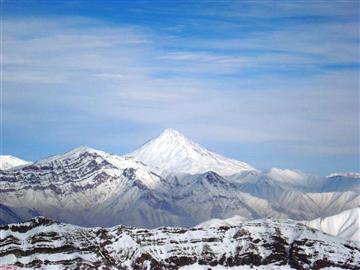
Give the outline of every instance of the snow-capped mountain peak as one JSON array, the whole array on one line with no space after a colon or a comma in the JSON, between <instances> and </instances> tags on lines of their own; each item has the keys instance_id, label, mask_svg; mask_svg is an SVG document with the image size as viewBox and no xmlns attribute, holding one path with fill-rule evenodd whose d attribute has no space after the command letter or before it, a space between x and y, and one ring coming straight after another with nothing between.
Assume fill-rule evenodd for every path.
<instances>
[{"instance_id":1,"label":"snow-capped mountain peak","mask_svg":"<svg viewBox=\"0 0 360 270\"><path fill-rule=\"evenodd\" d=\"M150 166L156 171L162 175L165 176L172 173L183 173L192 174L203 173L210 170L223 175L229 175L248 170L257 170L253 167L246 163L232 159L230 159L210 151L198 144L194 142L179 132L171 128L167 128L157 137L151 140L138 149L127 155L132 156Z\"/></svg>"},{"instance_id":2,"label":"snow-capped mountain peak","mask_svg":"<svg viewBox=\"0 0 360 270\"><path fill-rule=\"evenodd\" d=\"M159 137L164 137L164 138L166 137L176 139L182 138L186 138L183 134L176 130L172 128L166 128L160 135Z\"/></svg>"},{"instance_id":3,"label":"snow-capped mountain peak","mask_svg":"<svg viewBox=\"0 0 360 270\"><path fill-rule=\"evenodd\" d=\"M30 162L26 161L10 155L0 155L0 170L7 170L13 168L30 164Z\"/></svg>"}]
</instances>

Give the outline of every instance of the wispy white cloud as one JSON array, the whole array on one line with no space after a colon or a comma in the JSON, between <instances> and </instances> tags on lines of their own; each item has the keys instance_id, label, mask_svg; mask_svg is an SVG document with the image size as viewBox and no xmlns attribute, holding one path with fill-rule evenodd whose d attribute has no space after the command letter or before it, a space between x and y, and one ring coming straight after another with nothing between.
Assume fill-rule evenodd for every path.
<instances>
[{"instance_id":1,"label":"wispy white cloud","mask_svg":"<svg viewBox=\"0 0 360 270\"><path fill-rule=\"evenodd\" d=\"M306 144L306 151L315 155L357 155L359 129L358 70L327 69L322 66L329 64L345 64L358 62L358 25L347 21L320 25L298 25L292 29L279 27L271 31L251 33L237 37L216 39L205 36L187 36L157 32L145 26L124 26L86 18L51 17L34 19L4 18L4 75L5 127L10 127L25 115L34 127L61 122L63 130L56 135L64 138L66 132L72 132L70 137L74 138L75 129L66 129L67 123L61 120L77 115L84 122L132 123L159 128L168 126L179 127L191 136L235 143L260 143L272 141L286 141L289 151L303 152ZM103 134L105 140L113 140L113 133ZM283 6L283 14L288 14L287 7ZM179 32L187 26L185 21Z\"/></svg>"}]
</instances>

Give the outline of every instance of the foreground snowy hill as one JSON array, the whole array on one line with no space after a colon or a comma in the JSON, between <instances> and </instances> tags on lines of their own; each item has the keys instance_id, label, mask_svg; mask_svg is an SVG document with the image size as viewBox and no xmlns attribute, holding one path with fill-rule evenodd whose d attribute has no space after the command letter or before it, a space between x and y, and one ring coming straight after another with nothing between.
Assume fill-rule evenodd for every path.
<instances>
[{"instance_id":1,"label":"foreground snowy hill","mask_svg":"<svg viewBox=\"0 0 360 270\"><path fill-rule=\"evenodd\" d=\"M0 155L0 170L7 170L16 167L30 164L30 162L26 161L10 155Z\"/></svg>"},{"instance_id":2,"label":"foreground snowy hill","mask_svg":"<svg viewBox=\"0 0 360 270\"><path fill-rule=\"evenodd\" d=\"M229 175L244 171L255 170L255 168L244 162L233 160L212 152L192 141L176 130L168 128L159 136L151 140L138 149L133 152L128 154L128 156L132 156L148 165L164 177L170 174L194 174L203 173L209 171L213 171L221 175Z\"/></svg>"},{"instance_id":3,"label":"foreground snowy hill","mask_svg":"<svg viewBox=\"0 0 360 270\"><path fill-rule=\"evenodd\" d=\"M27 222L0 226L0 263L6 265L14 265L27 269L41 268L62 269L167 269L195 269L200 266L221 267L232 269L259 267L259 269L321 269L335 267L342 269L359 269L360 263L360 243L348 241L325 234L301 224L290 221L266 219L251 221L242 223L238 226L223 226L216 228L176 228L164 227L151 230L120 226L107 229L101 228L84 228L56 222L43 217L38 217Z\"/></svg>"}]
</instances>

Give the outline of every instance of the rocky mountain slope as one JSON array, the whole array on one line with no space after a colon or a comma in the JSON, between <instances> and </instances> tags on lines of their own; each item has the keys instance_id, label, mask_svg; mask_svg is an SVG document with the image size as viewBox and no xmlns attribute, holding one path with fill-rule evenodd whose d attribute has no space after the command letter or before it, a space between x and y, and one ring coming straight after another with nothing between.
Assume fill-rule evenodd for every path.
<instances>
[{"instance_id":1,"label":"rocky mountain slope","mask_svg":"<svg viewBox=\"0 0 360 270\"><path fill-rule=\"evenodd\" d=\"M245 269L258 266L262 269L323 269L327 267L336 267L342 269L357 269L360 265L360 243L340 239L310 228L304 225L290 221L266 219L244 222L237 226L223 226L216 228L170 228L164 227L151 230L120 226L107 229L101 228L84 228L61 223L42 217L38 217L27 222L0 226L0 260L3 265L13 265L27 269L41 268L64 269L79 269L83 268L100 269L195 269L202 266L209 268L222 266L227 269L239 269L239 265Z\"/></svg>"}]
</instances>

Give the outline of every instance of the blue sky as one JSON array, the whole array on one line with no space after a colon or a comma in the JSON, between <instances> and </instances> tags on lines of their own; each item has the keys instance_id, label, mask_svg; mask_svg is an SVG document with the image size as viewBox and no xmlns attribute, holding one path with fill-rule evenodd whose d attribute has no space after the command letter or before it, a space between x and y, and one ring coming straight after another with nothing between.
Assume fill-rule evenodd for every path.
<instances>
[{"instance_id":1,"label":"blue sky","mask_svg":"<svg viewBox=\"0 0 360 270\"><path fill-rule=\"evenodd\" d=\"M359 171L359 1L61 1L2 1L3 36L2 43L3 56L2 109L3 113L1 153L14 155L29 160L35 160L83 145L119 154L128 153L167 127L175 128L194 140L212 150L249 163L259 168L292 168L323 175L336 171Z\"/></svg>"}]
</instances>

